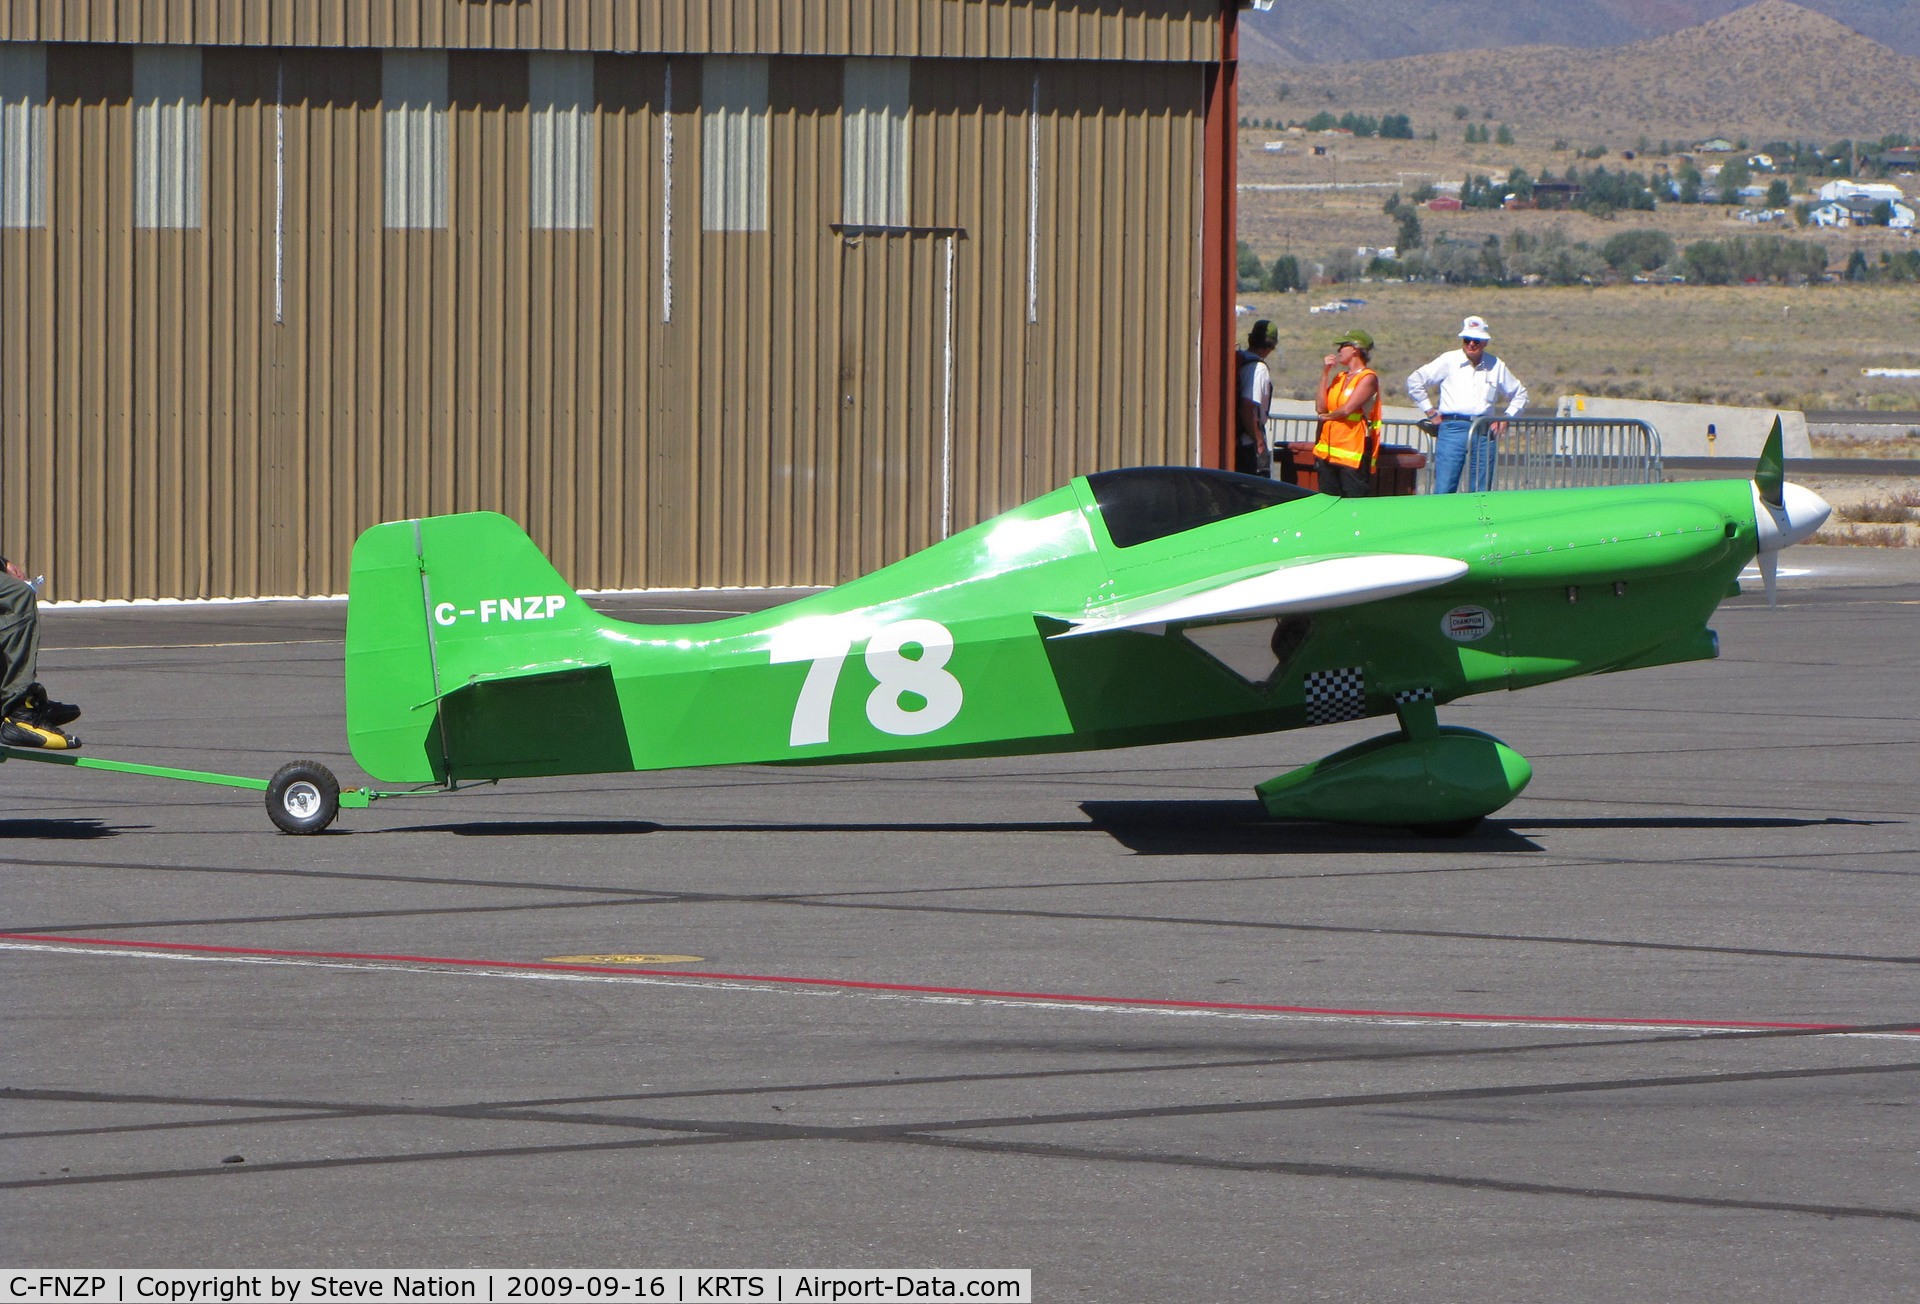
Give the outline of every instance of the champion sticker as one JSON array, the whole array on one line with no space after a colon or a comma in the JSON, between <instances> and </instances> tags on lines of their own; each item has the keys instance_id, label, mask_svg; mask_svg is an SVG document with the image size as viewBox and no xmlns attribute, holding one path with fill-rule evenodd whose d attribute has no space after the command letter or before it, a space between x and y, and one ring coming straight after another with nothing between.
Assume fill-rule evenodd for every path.
<instances>
[{"instance_id":1,"label":"champion sticker","mask_svg":"<svg viewBox=\"0 0 1920 1304\"><path fill-rule=\"evenodd\" d=\"M1443 617L1442 628L1447 637L1457 642L1470 642L1479 640L1491 632L1494 622L1493 614L1485 608L1474 605L1462 605L1449 610Z\"/></svg>"}]
</instances>

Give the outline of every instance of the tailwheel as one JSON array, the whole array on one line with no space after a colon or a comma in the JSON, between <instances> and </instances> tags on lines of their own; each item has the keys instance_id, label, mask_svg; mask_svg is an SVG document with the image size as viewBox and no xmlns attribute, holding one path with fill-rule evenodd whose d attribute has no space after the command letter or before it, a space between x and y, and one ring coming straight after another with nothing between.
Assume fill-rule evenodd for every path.
<instances>
[{"instance_id":1,"label":"tailwheel","mask_svg":"<svg viewBox=\"0 0 1920 1304\"><path fill-rule=\"evenodd\" d=\"M275 826L289 834L316 834L322 832L334 821L339 809L339 784L334 775L323 765L310 761L294 761L283 766L272 776L265 794L267 813Z\"/></svg>"}]
</instances>

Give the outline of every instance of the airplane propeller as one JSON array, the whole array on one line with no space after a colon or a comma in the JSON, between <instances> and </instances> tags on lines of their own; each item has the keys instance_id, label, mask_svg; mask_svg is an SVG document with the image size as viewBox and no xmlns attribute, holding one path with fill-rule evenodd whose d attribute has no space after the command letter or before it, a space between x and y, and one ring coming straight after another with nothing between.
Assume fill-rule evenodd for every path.
<instances>
[{"instance_id":1,"label":"airplane propeller","mask_svg":"<svg viewBox=\"0 0 1920 1304\"><path fill-rule=\"evenodd\" d=\"M1777 568L1779 551L1815 533L1831 515L1831 506L1814 491L1785 481L1782 424L1777 416L1759 458L1753 482L1757 546L1756 562L1771 607L1777 604Z\"/></svg>"}]
</instances>

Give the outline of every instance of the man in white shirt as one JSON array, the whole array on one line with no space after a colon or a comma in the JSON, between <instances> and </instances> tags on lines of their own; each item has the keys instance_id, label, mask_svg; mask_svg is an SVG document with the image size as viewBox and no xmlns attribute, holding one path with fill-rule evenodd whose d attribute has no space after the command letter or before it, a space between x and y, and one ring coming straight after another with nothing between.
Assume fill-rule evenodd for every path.
<instances>
[{"instance_id":1,"label":"man in white shirt","mask_svg":"<svg viewBox=\"0 0 1920 1304\"><path fill-rule=\"evenodd\" d=\"M1270 475L1271 455L1266 429L1273 386L1267 360L1275 351L1278 341L1277 331L1270 320L1263 319L1255 322L1249 335L1248 348L1237 352L1238 368L1236 391L1236 436L1234 469L1245 474Z\"/></svg>"},{"instance_id":2,"label":"man in white shirt","mask_svg":"<svg viewBox=\"0 0 1920 1304\"><path fill-rule=\"evenodd\" d=\"M1501 422L1490 423L1483 434L1471 434L1475 419L1491 414L1503 402L1508 419L1517 416L1528 403L1528 391L1499 358L1486 351L1491 333L1481 316L1466 316L1460 330L1461 348L1442 355L1410 375L1405 388L1416 406L1424 410L1428 419L1439 423L1434 456L1434 493L1452 493L1458 489L1463 468L1467 470L1467 491L1480 493L1492 488L1495 438L1502 429ZM1438 388L1437 400L1430 392Z\"/></svg>"}]
</instances>

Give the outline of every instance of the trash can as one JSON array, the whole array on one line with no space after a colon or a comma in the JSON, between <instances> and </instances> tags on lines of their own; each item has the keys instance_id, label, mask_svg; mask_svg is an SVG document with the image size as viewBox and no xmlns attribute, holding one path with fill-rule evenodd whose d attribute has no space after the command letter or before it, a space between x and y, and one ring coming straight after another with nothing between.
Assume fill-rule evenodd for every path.
<instances>
[{"instance_id":1,"label":"trash can","mask_svg":"<svg viewBox=\"0 0 1920 1304\"><path fill-rule=\"evenodd\" d=\"M1383 443L1379 450L1371 482L1372 496L1397 496L1414 494L1417 490L1418 472L1427 465L1427 455L1410 446ZM1275 446L1273 461L1275 478L1317 491L1317 462L1313 454L1314 444L1310 442L1291 442Z\"/></svg>"}]
</instances>

